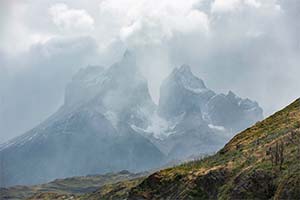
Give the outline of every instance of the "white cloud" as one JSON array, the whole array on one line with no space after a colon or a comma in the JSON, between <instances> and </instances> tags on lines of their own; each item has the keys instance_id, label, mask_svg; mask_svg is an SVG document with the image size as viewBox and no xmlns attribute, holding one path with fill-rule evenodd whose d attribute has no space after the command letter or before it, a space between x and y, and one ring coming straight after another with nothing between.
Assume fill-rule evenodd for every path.
<instances>
[{"instance_id":1,"label":"white cloud","mask_svg":"<svg viewBox=\"0 0 300 200\"><path fill-rule=\"evenodd\" d=\"M223 131L223 132L227 130L222 126L217 126L212 124L208 124L209 128L210 128L217 131Z\"/></svg>"},{"instance_id":2,"label":"white cloud","mask_svg":"<svg viewBox=\"0 0 300 200\"><path fill-rule=\"evenodd\" d=\"M278 11L282 10L281 9L280 5L278 4L277 0L213 0L211 4L211 12L214 13L226 13L235 11L246 8L246 11L250 9L251 8L257 8L255 9L263 8L267 10Z\"/></svg>"},{"instance_id":3,"label":"white cloud","mask_svg":"<svg viewBox=\"0 0 300 200\"><path fill-rule=\"evenodd\" d=\"M220 13L233 11L237 9L240 5L241 4L241 0L216 0L212 3L211 8L212 13Z\"/></svg>"},{"instance_id":4,"label":"white cloud","mask_svg":"<svg viewBox=\"0 0 300 200\"><path fill-rule=\"evenodd\" d=\"M245 4L248 5L258 8L261 7L262 4L260 4L262 3L256 0L245 0Z\"/></svg>"},{"instance_id":5,"label":"white cloud","mask_svg":"<svg viewBox=\"0 0 300 200\"><path fill-rule=\"evenodd\" d=\"M89 37L78 37L74 38L53 38L44 43L39 43L34 45L27 51L14 57L7 55L2 55L0 50L0 105L0 140L1 142L23 133L32 128L46 118L58 108L62 103L66 84L70 81L73 74L80 68L88 64L92 64L96 53L96 45L94 40Z\"/></svg>"},{"instance_id":6,"label":"white cloud","mask_svg":"<svg viewBox=\"0 0 300 200\"><path fill-rule=\"evenodd\" d=\"M16 67L24 69L29 66L36 66L36 77L44 73L45 69L49 70L56 66L56 73L66 76L69 72L66 68L77 65L84 66L85 62L76 61L92 49L94 54L102 52L92 59L101 59L95 63L107 66L118 60L126 47L138 51L139 64L149 81L150 92L157 100L159 95L159 87L162 80L174 67L184 63L191 65L195 73L204 79L209 87L219 92L226 92L230 88L242 96L257 100L265 109L266 113L270 113L291 101L295 96L299 96L299 55L300 49L298 40L300 31L298 20L299 16L299 2L295 0L146 0L74 0L70 1L50 0L37 1L33 0L24 1L9 1L5 6L0 0L0 20L2 31L0 28L0 50L6 51L5 57L12 58L13 52L18 59L14 63L0 55L0 81L4 78L3 66L7 67L5 74L10 74ZM44 96L50 105L57 101L58 94L50 93ZM52 83L57 81L53 74L43 86L55 89ZM27 88L38 85L42 80L30 80ZM71 39L78 36L87 36L95 42L86 39L75 41ZM24 108L30 108L30 101L25 102L26 94L19 98L24 100ZM50 109L40 107L43 114L51 114ZM55 42L54 38L65 38L65 42ZM10 94L24 91L18 88ZM14 83L0 84L0 88ZM13 110L15 106L4 106ZM35 72L28 68L28 74ZM282 98L274 100L279 94ZM14 124L15 115L10 122ZM90 63L90 57L84 59ZM61 83L60 90L65 86ZM40 67L44 70L39 71Z\"/></svg>"},{"instance_id":7,"label":"white cloud","mask_svg":"<svg viewBox=\"0 0 300 200\"><path fill-rule=\"evenodd\" d=\"M86 10L80 9L75 9L69 8L66 4L60 3L54 5L49 8L49 12L52 18L53 23L55 24L60 28L69 31L84 31L84 32L93 30L94 28L94 19L90 16Z\"/></svg>"},{"instance_id":8,"label":"white cloud","mask_svg":"<svg viewBox=\"0 0 300 200\"><path fill-rule=\"evenodd\" d=\"M119 38L130 46L155 44L159 44L163 41L170 39L175 33L179 32L183 33L200 32L204 33L209 31L209 18L205 13L195 8L195 4L199 3L201 0L174 1L175 0L156 0L150 1L142 0L138 1L134 0L125 0L124 4L120 4L118 0L105 0L100 3L100 13L110 16L116 22L114 22L116 30L119 30Z\"/></svg>"}]
</instances>

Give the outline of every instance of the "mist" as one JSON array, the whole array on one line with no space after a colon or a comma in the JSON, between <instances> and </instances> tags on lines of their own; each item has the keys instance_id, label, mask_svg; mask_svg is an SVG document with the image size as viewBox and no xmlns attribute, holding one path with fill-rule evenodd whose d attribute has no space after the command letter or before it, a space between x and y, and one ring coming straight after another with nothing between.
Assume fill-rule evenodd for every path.
<instances>
[{"instance_id":1,"label":"mist","mask_svg":"<svg viewBox=\"0 0 300 200\"><path fill-rule=\"evenodd\" d=\"M29 130L55 112L63 102L65 88L75 73L81 68L91 65L109 66L120 59L126 49L136 53L137 63L148 82L153 101L158 102L161 82L174 68L184 64L190 65L194 73L203 79L208 87L218 92L226 93L231 90L243 97L248 97L259 102L267 116L287 105L300 96L300 45L299 36L300 32L299 17L300 3L296 0L192 0L183 1L177 0L154 1L126 0L120 4L118 0L94 0L87 2L81 0L69 1L56 1L49 0L38 2L32 0L18 1L3 0L0 4L0 144Z\"/></svg>"}]
</instances>

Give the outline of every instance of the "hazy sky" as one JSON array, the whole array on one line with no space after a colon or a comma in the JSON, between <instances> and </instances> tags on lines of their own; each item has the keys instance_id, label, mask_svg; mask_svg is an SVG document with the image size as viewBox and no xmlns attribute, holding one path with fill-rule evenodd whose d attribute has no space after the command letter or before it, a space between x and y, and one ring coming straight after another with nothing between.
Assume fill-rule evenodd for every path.
<instances>
[{"instance_id":1,"label":"hazy sky","mask_svg":"<svg viewBox=\"0 0 300 200\"><path fill-rule=\"evenodd\" d=\"M227 92L231 90L243 97L248 97L259 102L267 115L281 108L300 96L300 0L147 0L39 0L0 0L0 143L20 134L36 125L52 113L62 104L64 89L72 76L78 69L89 64L108 66L119 59L126 48L136 52L141 70L148 79L152 96L157 102L160 82L173 68L185 64L190 65L194 73L203 79L208 87L219 92Z\"/></svg>"}]
</instances>

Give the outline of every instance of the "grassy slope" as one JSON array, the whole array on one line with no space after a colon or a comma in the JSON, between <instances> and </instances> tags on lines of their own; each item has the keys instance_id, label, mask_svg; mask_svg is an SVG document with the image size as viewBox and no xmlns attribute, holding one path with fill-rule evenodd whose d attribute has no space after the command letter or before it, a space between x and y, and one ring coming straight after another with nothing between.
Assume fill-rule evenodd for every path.
<instances>
[{"instance_id":1,"label":"grassy slope","mask_svg":"<svg viewBox=\"0 0 300 200\"><path fill-rule=\"evenodd\" d=\"M146 177L142 177L138 178L129 180L121 181L116 183L104 185L105 186L101 187L97 190L91 193L86 194L79 197L78 200L113 200L111 199L119 200L123 199L122 200L127 198L131 189L135 187L142 182L145 178Z\"/></svg>"},{"instance_id":2,"label":"grassy slope","mask_svg":"<svg viewBox=\"0 0 300 200\"><path fill-rule=\"evenodd\" d=\"M176 167L163 170L153 174L146 179L130 192L130 199L235 199L267 199L271 198L280 199L300 199L300 105L299 99L281 111L277 112L272 116L235 136L227 145L215 155L199 161L190 162ZM272 165L270 157L267 153L268 149L276 147L276 142L283 142L284 146L284 160L282 168ZM294 136L291 135L294 131Z\"/></svg>"}]
</instances>

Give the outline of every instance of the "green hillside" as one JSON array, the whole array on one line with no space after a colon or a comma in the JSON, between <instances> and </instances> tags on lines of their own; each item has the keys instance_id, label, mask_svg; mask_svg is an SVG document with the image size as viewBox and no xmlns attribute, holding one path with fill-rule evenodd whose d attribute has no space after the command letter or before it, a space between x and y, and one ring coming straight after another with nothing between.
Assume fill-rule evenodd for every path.
<instances>
[{"instance_id":1,"label":"green hillside","mask_svg":"<svg viewBox=\"0 0 300 200\"><path fill-rule=\"evenodd\" d=\"M189 162L176 167L167 169L154 173L130 191L129 199L236 199L300 199L300 101L299 99L281 111L277 112L272 116L235 136L227 145L216 154L199 161Z\"/></svg>"}]
</instances>

